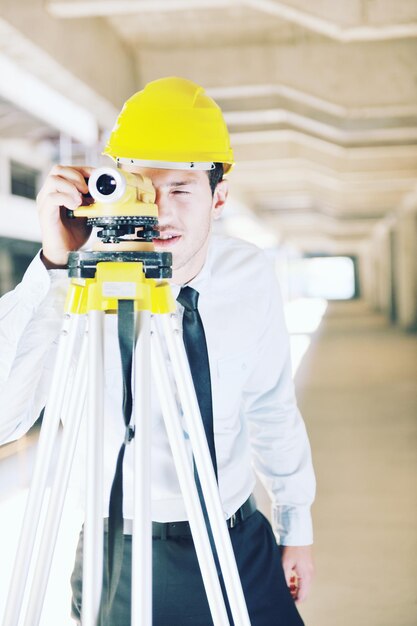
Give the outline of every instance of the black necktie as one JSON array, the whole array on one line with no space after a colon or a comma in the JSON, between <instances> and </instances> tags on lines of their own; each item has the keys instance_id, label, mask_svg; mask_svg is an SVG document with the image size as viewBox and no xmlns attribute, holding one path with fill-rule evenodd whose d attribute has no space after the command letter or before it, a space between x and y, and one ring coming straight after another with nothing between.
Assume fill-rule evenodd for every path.
<instances>
[{"instance_id":1,"label":"black necktie","mask_svg":"<svg viewBox=\"0 0 417 626\"><path fill-rule=\"evenodd\" d=\"M184 307L183 324L183 339L202 419L215 474L217 481L217 466L214 440L211 383L208 354L204 329L198 309L199 292L188 286L182 288L177 298L178 302ZM194 472L196 485L199 498L218 575L221 580L221 571L202 490L201 483L194 463Z\"/></svg>"},{"instance_id":2,"label":"black necktie","mask_svg":"<svg viewBox=\"0 0 417 626\"><path fill-rule=\"evenodd\" d=\"M198 304L199 292L187 286L182 288L177 298L178 302L184 307L183 326L183 338L199 406L216 477L217 479L217 466L214 440L211 383L208 354L205 334L201 318L198 309Z\"/></svg>"}]
</instances>

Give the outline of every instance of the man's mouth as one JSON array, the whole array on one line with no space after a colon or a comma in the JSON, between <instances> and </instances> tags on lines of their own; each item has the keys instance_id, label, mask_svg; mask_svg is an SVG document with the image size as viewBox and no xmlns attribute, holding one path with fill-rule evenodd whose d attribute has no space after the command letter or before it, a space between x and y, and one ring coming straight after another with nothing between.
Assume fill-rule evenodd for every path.
<instances>
[{"instance_id":1,"label":"man's mouth","mask_svg":"<svg viewBox=\"0 0 417 626\"><path fill-rule=\"evenodd\" d=\"M154 244L159 247L168 247L173 245L178 242L181 236L179 234L173 233L164 232L160 232L159 237L154 239Z\"/></svg>"}]
</instances>

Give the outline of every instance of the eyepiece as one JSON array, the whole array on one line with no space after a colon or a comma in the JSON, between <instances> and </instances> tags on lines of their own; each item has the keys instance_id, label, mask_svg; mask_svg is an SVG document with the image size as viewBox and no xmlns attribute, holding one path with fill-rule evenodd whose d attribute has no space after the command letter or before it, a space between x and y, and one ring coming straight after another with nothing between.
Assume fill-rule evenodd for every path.
<instances>
[{"instance_id":1,"label":"eyepiece","mask_svg":"<svg viewBox=\"0 0 417 626\"><path fill-rule=\"evenodd\" d=\"M103 174L99 176L96 182L96 187L100 194L107 196L113 194L116 189L117 183L114 177L107 174Z\"/></svg>"},{"instance_id":2,"label":"eyepiece","mask_svg":"<svg viewBox=\"0 0 417 626\"><path fill-rule=\"evenodd\" d=\"M102 167L93 171L88 183L89 191L95 201L107 203L113 203L119 201L123 196L126 190L126 179L123 175L122 172L109 167Z\"/></svg>"}]
</instances>

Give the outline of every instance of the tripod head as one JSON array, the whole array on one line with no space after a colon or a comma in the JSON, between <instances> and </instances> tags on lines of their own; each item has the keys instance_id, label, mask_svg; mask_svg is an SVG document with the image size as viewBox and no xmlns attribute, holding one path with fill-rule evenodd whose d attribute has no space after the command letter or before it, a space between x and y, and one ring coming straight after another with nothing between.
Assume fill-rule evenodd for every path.
<instances>
[{"instance_id":1,"label":"tripod head","mask_svg":"<svg viewBox=\"0 0 417 626\"><path fill-rule=\"evenodd\" d=\"M139 174L134 174L109 167L100 167L93 172L88 181L89 194L95 202L87 206L81 206L70 213L71 217L82 217L87 218L87 224L96 227L103 228L96 234L100 239L95 249L104 251L143 250L154 251L152 240L158 236L157 226L158 222L158 208L155 202L155 191L151 180Z\"/></svg>"}]
</instances>

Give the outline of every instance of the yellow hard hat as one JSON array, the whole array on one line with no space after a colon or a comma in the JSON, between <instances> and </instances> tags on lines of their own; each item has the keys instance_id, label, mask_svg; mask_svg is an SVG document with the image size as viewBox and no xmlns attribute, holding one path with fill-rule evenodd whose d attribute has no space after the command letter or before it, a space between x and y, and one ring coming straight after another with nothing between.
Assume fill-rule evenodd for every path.
<instances>
[{"instance_id":1,"label":"yellow hard hat","mask_svg":"<svg viewBox=\"0 0 417 626\"><path fill-rule=\"evenodd\" d=\"M203 88L190 80L174 77L169 77L150 82L140 91L127 100L118 118L103 153L109 155L119 163L133 164L145 167L156 167L172 169L190 169L211 170L216 162L223 163L225 173L230 170L234 162L228 131L220 109L213 99L206 95Z\"/></svg>"}]
</instances>

